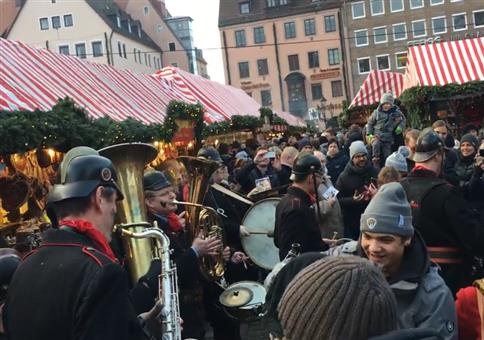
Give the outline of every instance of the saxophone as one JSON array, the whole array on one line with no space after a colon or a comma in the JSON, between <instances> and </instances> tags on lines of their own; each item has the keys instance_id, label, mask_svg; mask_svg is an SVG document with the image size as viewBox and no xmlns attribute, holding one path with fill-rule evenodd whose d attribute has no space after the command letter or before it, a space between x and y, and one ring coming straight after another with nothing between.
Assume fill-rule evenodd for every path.
<instances>
[{"instance_id":1,"label":"saxophone","mask_svg":"<svg viewBox=\"0 0 484 340\"><path fill-rule=\"evenodd\" d=\"M155 240L158 257L161 262L161 273L159 276L159 297L162 307L162 340L182 340L181 333L181 322L179 306L178 291L178 283L176 266L170 258L170 241L168 237L158 226L155 220L153 227L146 222L116 225L115 229L119 231L122 236L137 239L142 239L151 238ZM126 229L134 227L145 227L141 232L134 232Z\"/></svg>"}]
</instances>

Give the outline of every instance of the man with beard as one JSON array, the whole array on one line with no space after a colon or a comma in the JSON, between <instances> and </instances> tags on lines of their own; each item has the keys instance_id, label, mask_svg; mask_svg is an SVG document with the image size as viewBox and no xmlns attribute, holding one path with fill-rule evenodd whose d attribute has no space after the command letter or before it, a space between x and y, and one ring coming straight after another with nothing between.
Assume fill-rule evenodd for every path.
<instances>
[{"instance_id":1,"label":"man with beard","mask_svg":"<svg viewBox=\"0 0 484 340\"><path fill-rule=\"evenodd\" d=\"M456 173L455 166L456 162L458 161L458 157L457 153L453 147L454 145L454 138L450 134L447 127L446 123L442 120L437 120L432 124L432 128L435 133L440 137L443 143L444 147L444 153L445 155L443 163L443 169L442 174L443 178L453 185L458 186L459 184L459 180Z\"/></svg>"},{"instance_id":2,"label":"man with beard","mask_svg":"<svg viewBox=\"0 0 484 340\"><path fill-rule=\"evenodd\" d=\"M468 204L463 198L460 190L439 177L443 169L444 155L443 143L440 137L430 129L423 130L417 141L416 151L413 158L416 164L411 173L401 181L403 187L412 208L413 225L421 234L428 247L431 259L440 266L442 270L441 274L451 291L455 294L459 288L472 284L472 265L473 257L484 255L484 226L477 215L470 209Z\"/></svg>"},{"instance_id":3,"label":"man with beard","mask_svg":"<svg viewBox=\"0 0 484 340\"><path fill-rule=\"evenodd\" d=\"M367 189L374 189L374 182L376 182L377 172L368 158L368 151L362 141L354 141L350 147L350 160L336 182L336 188L340 191L338 198L343 213L344 225L344 237L356 240L359 236L359 219L361 214L367 206L368 202L371 197Z\"/></svg>"},{"instance_id":4,"label":"man with beard","mask_svg":"<svg viewBox=\"0 0 484 340\"><path fill-rule=\"evenodd\" d=\"M240 169L236 176L236 181L242 186L242 190L245 194L249 192L256 187L256 180L261 178L268 177L270 181L271 187L272 189L280 185L278 177L275 171L270 164L271 162L270 158L271 155L266 147L260 147L256 150L256 154L253 162L249 163Z\"/></svg>"},{"instance_id":5,"label":"man with beard","mask_svg":"<svg viewBox=\"0 0 484 340\"><path fill-rule=\"evenodd\" d=\"M361 236L358 241L353 241L327 251L328 255L355 255L367 258L381 269L395 295L397 302L398 329L417 328L433 329L438 332L442 339L450 340L457 339L457 328L456 315L453 297L445 283L438 273L438 267L431 263L426 247L419 233L413 229L411 209L402 186L397 182L382 185L361 216L360 224Z\"/></svg>"},{"instance_id":6,"label":"man with beard","mask_svg":"<svg viewBox=\"0 0 484 340\"><path fill-rule=\"evenodd\" d=\"M322 240L316 215L313 204L317 202L317 189L319 186L323 175L322 166L318 158L309 153L300 153L296 159L293 168L294 181L293 185L288 188L287 194L283 196L276 208L276 215L274 235L274 243L279 249L279 256L281 260L285 258L293 243L299 243L301 247L301 252L317 251L326 250L327 246Z\"/></svg>"}]
</instances>

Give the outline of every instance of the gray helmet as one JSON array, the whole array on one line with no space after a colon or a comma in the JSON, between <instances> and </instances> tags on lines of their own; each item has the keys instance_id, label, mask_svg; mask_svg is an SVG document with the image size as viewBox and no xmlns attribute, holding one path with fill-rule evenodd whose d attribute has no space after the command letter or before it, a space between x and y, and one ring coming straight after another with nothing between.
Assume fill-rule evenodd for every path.
<instances>
[{"instance_id":1,"label":"gray helmet","mask_svg":"<svg viewBox=\"0 0 484 340\"><path fill-rule=\"evenodd\" d=\"M424 162L430 159L440 151L443 150L444 146L442 139L430 128L425 128L420 134L417 140L415 153L412 157L413 161L418 162Z\"/></svg>"},{"instance_id":2,"label":"gray helmet","mask_svg":"<svg viewBox=\"0 0 484 340\"><path fill-rule=\"evenodd\" d=\"M117 177L116 172L112 163L109 159L98 155L86 155L74 158L68 163L65 169L65 174L60 184L54 185L53 189L49 194L47 198L47 203L53 203L72 198L80 198L89 196L98 186L107 186L115 188L118 194L118 200L122 200L124 197L116 182Z\"/></svg>"},{"instance_id":3,"label":"gray helmet","mask_svg":"<svg viewBox=\"0 0 484 340\"><path fill-rule=\"evenodd\" d=\"M171 186L172 185L168 180L164 174L163 172L158 171L154 170L156 171L150 171L145 173L143 179L143 186L144 190L157 191Z\"/></svg>"},{"instance_id":4,"label":"gray helmet","mask_svg":"<svg viewBox=\"0 0 484 340\"><path fill-rule=\"evenodd\" d=\"M311 153L307 152L302 152L304 153L300 153L294 162L292 173L297 176L302 176L310 174L315 173L323 174L322 165L320 160L315 156Z\"/></svg>"},{"instance_id":5,"label":"gray helmet","mask_svg":"<svg viewBox=\"0 0 484 340\"><path fill-rule=\"evenodd\" d=\"M204 146L198 151L197 156L198 157L203 158L221 163L223 162L218 151L213 147L211 146Z\"/></svg>"}]
</instances>

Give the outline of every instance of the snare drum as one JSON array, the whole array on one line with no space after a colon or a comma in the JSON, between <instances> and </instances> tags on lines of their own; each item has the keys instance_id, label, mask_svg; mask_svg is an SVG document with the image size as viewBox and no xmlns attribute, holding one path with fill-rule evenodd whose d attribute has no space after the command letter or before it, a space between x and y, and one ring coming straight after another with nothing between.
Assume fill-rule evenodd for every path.
<instances>
[{"instance_id":1,"label":"snare drum","mask_svg":"<svg viewBox=\"0 0 484 340\"><path fill-rule=\"evenodd\" d=\"M219 296L219 302L223 305L226 312L229 316L239 320L249 322L258 320L264 315L265 309L265 303L266 291L263 285L257 282L251 281L241 281L231 285ZM232 303L235 301L240 301L244 303Z\"/></svg>"}]
</instances>

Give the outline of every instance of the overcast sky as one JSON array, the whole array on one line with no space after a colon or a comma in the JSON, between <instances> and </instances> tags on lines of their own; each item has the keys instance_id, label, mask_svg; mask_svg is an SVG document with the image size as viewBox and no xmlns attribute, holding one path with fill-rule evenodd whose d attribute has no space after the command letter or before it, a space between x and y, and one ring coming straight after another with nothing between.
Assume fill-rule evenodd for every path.
<instances>
[{"instance_id":1,"label":"overcast sky","mask_svg":"<svg viewBox=\"0 0 484 340\"><path fill-rule=\"evenodd\" d=\"M218 18L219 0L165 0L165 4L172 16L190 16L193 20L193 30L195 46L202 49L204 57L208 64L208 73L212 80L225 84L221 46L218 28Z\"/></svg>"}]
</instances>

